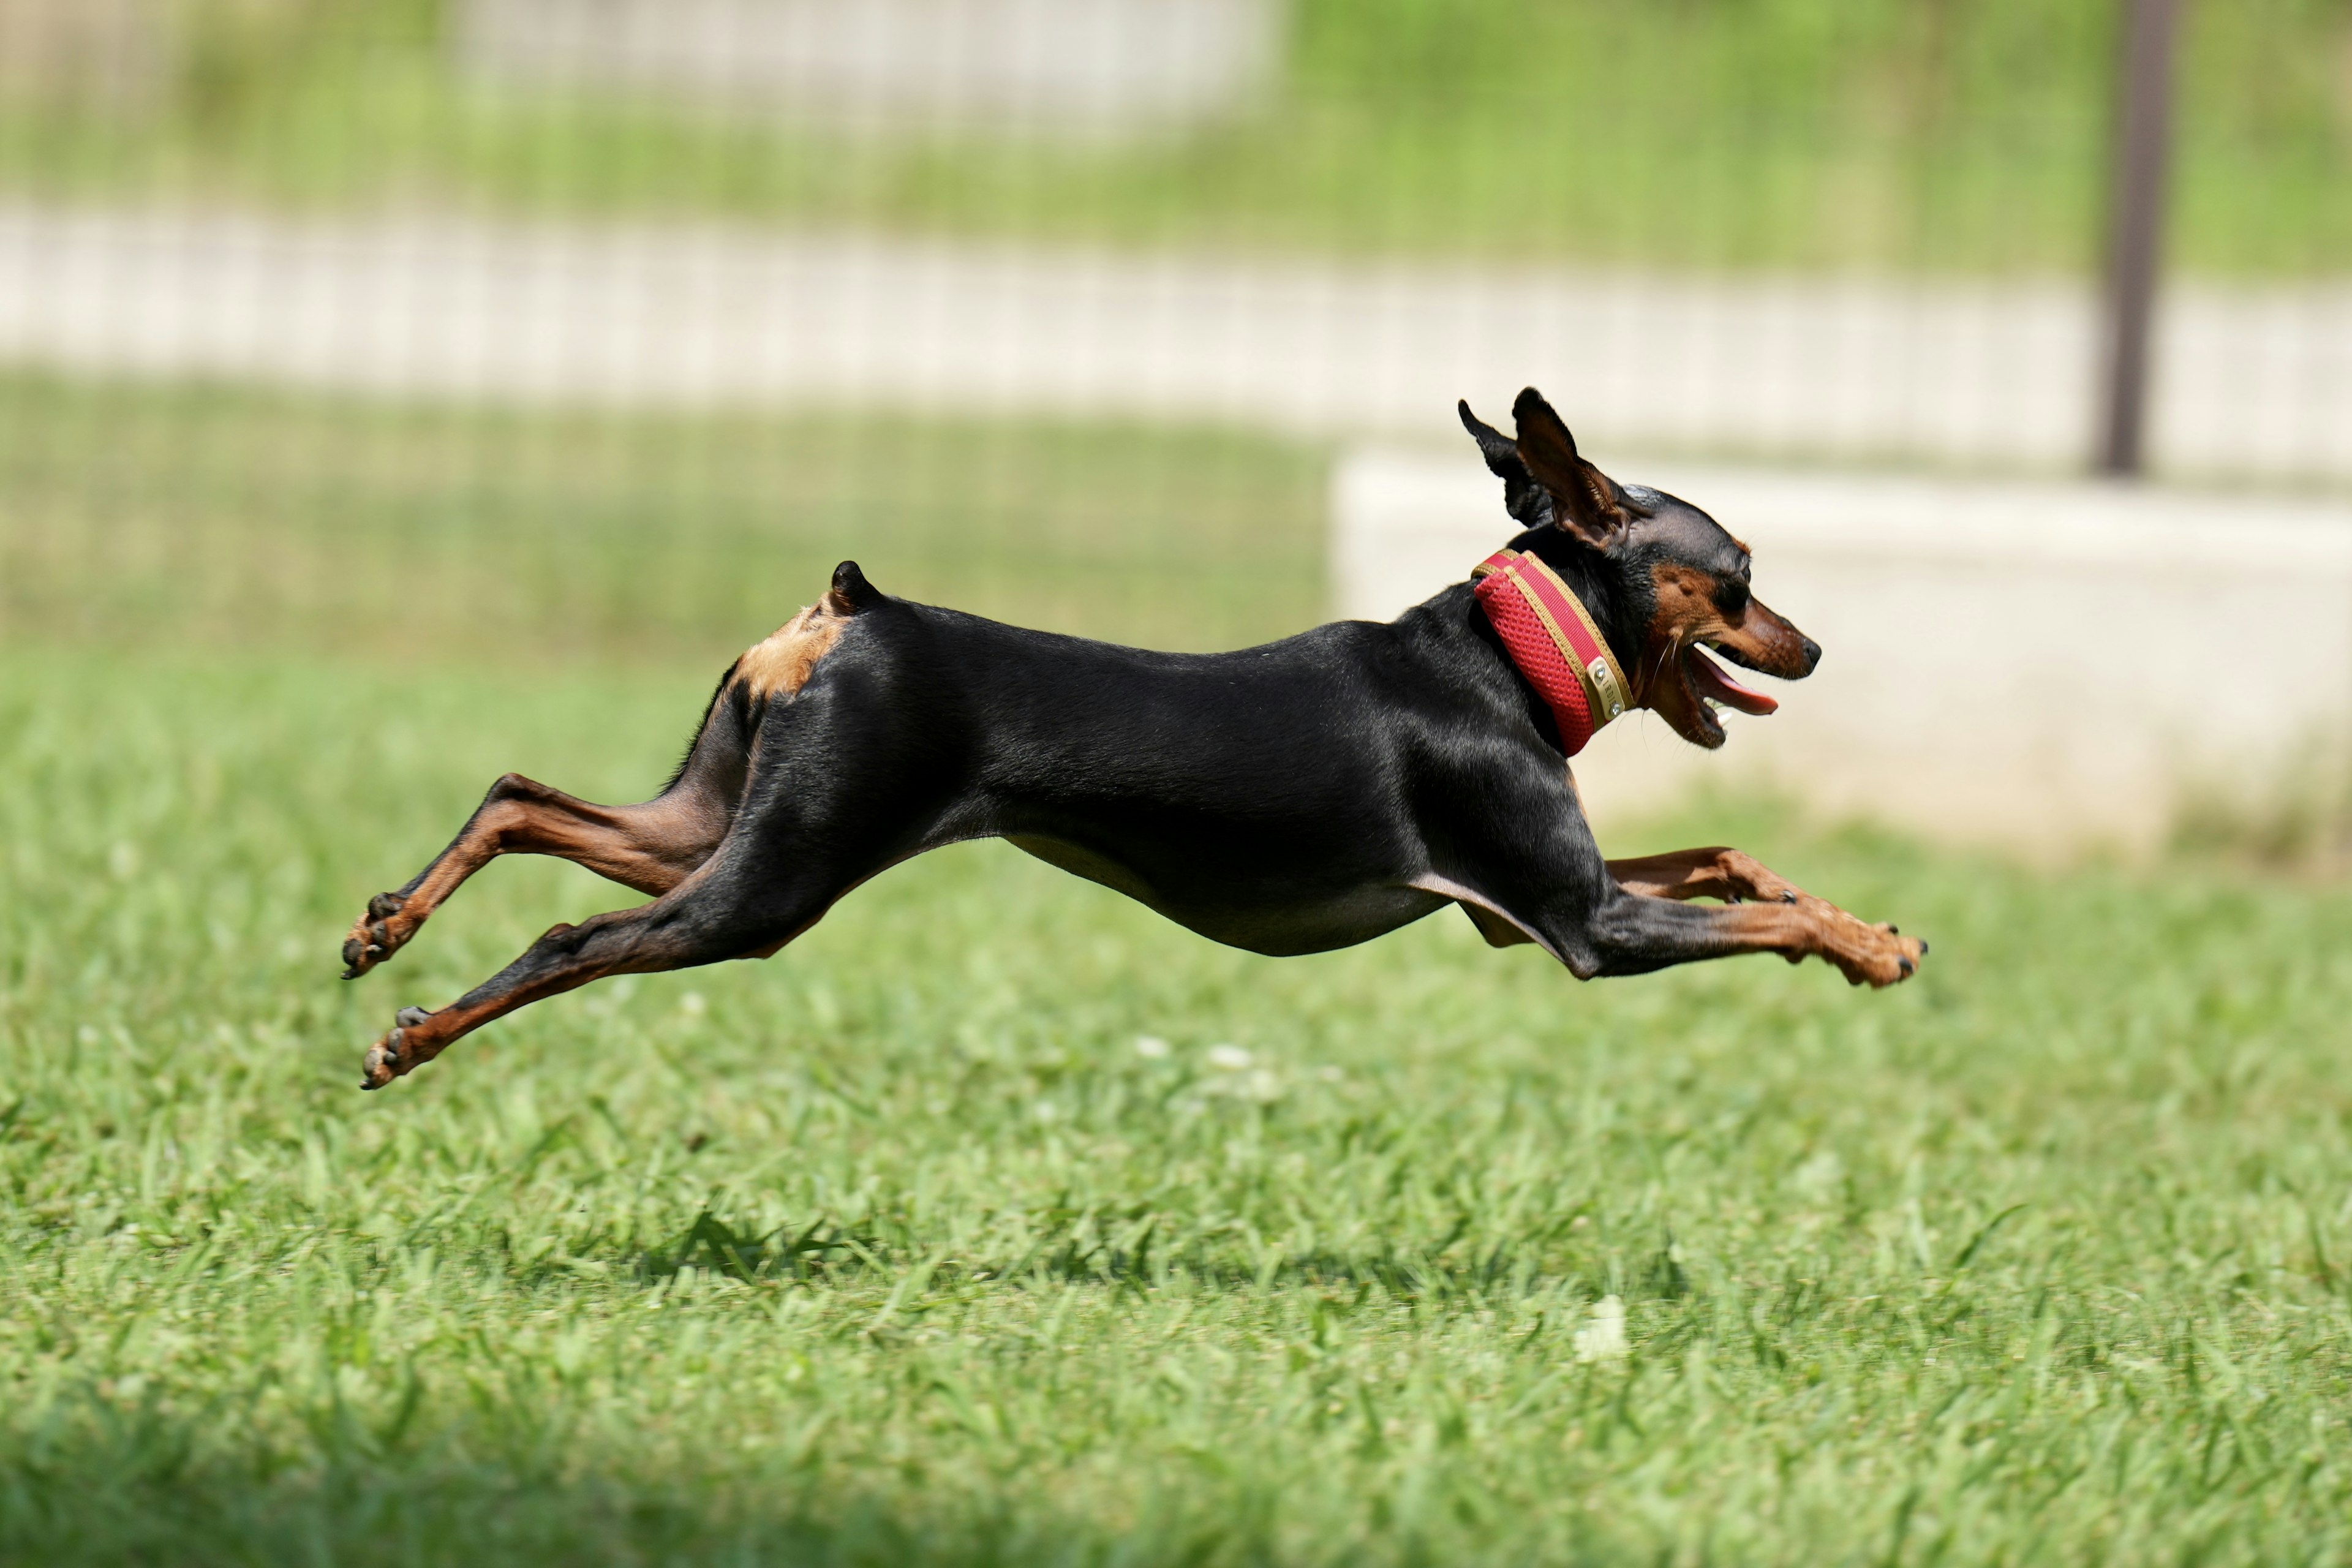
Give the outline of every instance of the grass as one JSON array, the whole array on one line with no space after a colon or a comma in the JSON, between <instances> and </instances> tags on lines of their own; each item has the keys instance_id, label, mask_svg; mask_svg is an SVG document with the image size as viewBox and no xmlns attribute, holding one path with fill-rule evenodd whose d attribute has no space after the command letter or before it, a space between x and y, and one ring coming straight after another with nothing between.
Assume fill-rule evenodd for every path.
<instances>
[{"instance_id":1,"label":"grass","mask_svg":"<svg viewBox=\"0 0 2352 1568\"><path fill-rule=\"evenodd\" d=\"M1921 978L1884 995L1758 959L1580 988L1530 949L1492 952L1448 915L1349 952L1276 962L1218 948L997 844L945 850L878 878L772 962L604 984L517 1014L381 1095L356 1092L357 1054L400 1004L445 1002L555 921L629 900L572 868L527 859L492 867L382 973L342 984L334 951L361 899L413 870L506 768L612 800L657 784L723 659L795 602L800 564L845 553L1079 630L1144 605L1177 644L1311 618L1313 455L1197 432L677 422L590 427L184 393L16 384L0 463L0 1563L1031 1564L2332 1563L2352 1551L2352 1090L2340 1023L2352 985L2352 889L2190 863L2043 875L1714 802L1612 850L1734 840L1820 892L1935 940ZM782 599L741 563L772 544Z\"/></svg>"},{"instance_id":2,"label":"grass","mask_svg":"<svg viewBox=\"0 0 2352 1568\"><path fill-rule=\"evenodd\" d=\"M835 563L853 555L885 590L1006 618L1160 647L1241 646L1310 625L1323 610L1323 456L1311 448L1215 431L1096 425L528 414L0 375L0 635L56 640L336 649L386 668L453 656L544 663L585 656L692 661L716 671L823 589Z\"/></svg>"},{"instance_id":3,"label":"grass","mask_svg":"<svg viewBox=\"0 0 2352 1568\"><path fill-rule=\"evenodd\" d=\"M836 136L608 98L488 95L462 82L447 45L447 7L430 0L205 0L182 66L138 112L94 113L24 100L0 117L0 187L54 195L161 195L308 205L425 202L570 214L715 214L780 221L1099 241L1698 267L1904 267L1967 271L2085 268L2103 234L2116 7L2047 0L1680 0L1642 6L1583 0L1296 0L1285 79L1246 113L1181 136L1095 147ZM2352 16L2341 0L2239 0L2186 10L2174 251L2191 268L2244 274L2336 272L2352 265Z\"/></svg>"},{"instance_id":4,"label":"grass","mask_svg":"<svg viewBox=\"0 0 2352 1568\"><path fill-rule=\"evenodd\" d=\"M1883 996L1759 960L1581 989L1527 950L1491 953L1454 918L1324 958L1270 962L1213 947L996 845L928 857L868 886L777 961L594 987L509 1019L383 1095L355 1091L357 1052L399 1003L444 1001L557 920L625 900L568 867L496 867L382 976L341 985L332 952L357 900L422 862L496 772L512 766L609 798L649 788L689 724L707 675L405 673L254 656L149 659L17 648L0 672L0 1558L37 1563L384 1563L2331 1562L2346 1551L2352 1095L2341 1052L2352 896L2205 874L2035 876L1719 812L1657 837L1733 836L1830 895L1932 933L1937 952L1920 982ZM1604 1355L1595 1303L1623 1301L1627 1353Z\"/></svg>"}]
</instances>

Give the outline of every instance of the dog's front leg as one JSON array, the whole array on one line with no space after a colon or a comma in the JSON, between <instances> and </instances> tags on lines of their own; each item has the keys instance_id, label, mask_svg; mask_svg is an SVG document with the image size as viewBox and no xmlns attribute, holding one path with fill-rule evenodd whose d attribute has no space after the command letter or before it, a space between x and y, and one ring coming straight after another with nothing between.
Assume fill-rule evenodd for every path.
<instances>
[{"instance_id":1,"label":"dog's front leg","mask_svg":"<svg viewBox=\"0 0 2352 1568\"><path fill-rule=\"evenodd\" d=\"M1802 951L1777 948L1793 963L1810 952L1836 963L1852 982L1885 984L1886 938L1895 939L1895 979L1906 978L1929 949L1925 942L1909 942L1894 924L1874 925L1795 887L1748 855L1727 847L1714 847L1607 862L1611 876L1627 892L1642 898L1678 900L1714 897L1730 904L1756 903L1783 906L1796 912L1796 921L1758 922L1769 928L1790 927L1810 938Z\"/></svg>"},{"instance_id":2,"label":"dog's front leg","mask_svg":"<svg viewBox=\"0 0 2352 1568\"><path fill-rule=\"evenodd\" d=\"M1750 952L1774 952L1793 963L1812 955L1833 964L1853 984L1881 987L1910 978L1927 952L1927 944L1888 925L1869 923L1820 899L1800 893L1795 900L1708 908L1619 890L1580 916L1563 920L1555 912L1546 921L1548 940L1580 977L1640 973L1692 961Z\"/></svg>"},{"instance_id":3,"label":"dog's front leg","mask_svg":"<svg viewBox=\"0 0 2352 1568\"><path fill-rule=\"evenodd\" d=\"M1526 846L1500 875L1481 879L1486 908L1465 899L1465 908L1493 946L1537 939L1580 978L1634 974L1701 960L1754 952L1776 952L1792 963L1815 955L1836 966L1853 983L1884 987L1914 974L1928 946L1889 925L1872 924L1786 883L1739 852L1709 850L1602 864L1596 851L1589 861L1572 853L1555 860ZM1682 901L1705 896L1738 900L1719 908ZM1537 884L1528 874L1548 859L1550 877Z\"/></svg>"},{"instance_id":4,"label":"dog's front leg","mask_svg":"<svg viewBox=\"0 0 2352 1568\"><path fill-rule=\"evenodd\" d=\"M1685 963L1751 952L1775 952L1793 963L1812 955L1832 963L1853 983L1882 986L1909 979L1927 952L1927 944L1887 925L1872 924L1790 885L1743 853L1720 847L1604 863L1580 816L1565 816L1547 835L1524 837L1508 853L1482 861L1494 873L1476 881L1514 923L1534 935L1580 978L1642 973ZM1683 901L1706 897L1741 900L1717 906Z\"/></svg>"},{"instance_id":5,"label":"dog's front leg","mask_svg":"<svg viewBox=\"0 0 2352 1568\"><path fill-rule=\"evenodd\" d=\"M1713 847L1644 857L1608 860L1608 876L1625 891L1639 897L1676 900L1712 898L1733 903L1755 901L1794 902L1805 895L1752 858L1727 847ZM1467 900L1462 907L1491 947L1505 947L1534 940L1509 919Z\"/></svg>"},{"instance_id":6,"label":"dog's front leg","mask_svg":"<svg viewBox=\"0 0 2352 1568\"><path fill-rule=\"evenodd\" d=\"M1710 847L1640 858L1608 860L1609 876L1626 890L1638 896L1679 900L1710 897L1730 902L1798 902L1805 894L1746 853L1726 847Z\"/></svg>"}]
</instances>

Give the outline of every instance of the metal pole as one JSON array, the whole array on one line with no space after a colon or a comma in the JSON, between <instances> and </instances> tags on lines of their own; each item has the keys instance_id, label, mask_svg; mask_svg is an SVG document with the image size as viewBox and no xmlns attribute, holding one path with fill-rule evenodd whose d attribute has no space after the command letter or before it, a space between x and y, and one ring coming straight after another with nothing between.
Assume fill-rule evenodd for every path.
<instances>
[{"instance_id":1,"label":"metal pole","mask_svg":"<svg viewBox=\"0 0 2352 1568\"><path fill-rule=\"evenodd\" d=\"M2150 326L2158 279L2170 136L2173 66L2179 0L2122 0L2125 12L2106 281L2105 405L2098 456L2099 470L2113 476L2135 475L2141 471L2148 379Z\"/></svg>"}]
</instances>

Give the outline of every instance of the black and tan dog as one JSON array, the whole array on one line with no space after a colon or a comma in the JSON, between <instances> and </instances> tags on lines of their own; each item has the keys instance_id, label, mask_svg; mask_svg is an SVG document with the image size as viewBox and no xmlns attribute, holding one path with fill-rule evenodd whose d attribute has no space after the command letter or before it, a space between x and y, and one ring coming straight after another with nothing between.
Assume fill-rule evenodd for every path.
<instances>
[{"instance_id":1,"label":"black and tan dog","mask_svg":"<svg viewBox=\"0 0 2352 1568\"><path fill-rule=\"evenodd\" d=\"M604 977L773 954L861 882L897 862L949 843L992 836L1131 897L1212 940L1276 955L1354 945L1459 901L1492 943L1538 942L1580 978L1637 973L1695 960L1756 952L1825 958L1853 982L1883 986L1911 975L1927 945L1804 894L1738 850L1708 848L1633 860L1604 861L1580 808L1553 712L1510 658L1467 583L1451 586L1390 624L1335 623L1268 646L1212 656L1150 652L1010 626L885 595L845 562L819 602L739 658L718 687L684 763L657 798L631 806L594 805L512 773L499 780L454 842L404 889L373 898L342 949L351 978L391 958L467 877L501 853L557 855L653 897L650 903L551 929L499 973L438 1012L408 1007L364 1058L365 1086L383 1087L503 1013ZM1461 413L1505 488L1520 549L1542 558L1583 603L1622 670L1630 697L1697 746L1723 743L1713 703L1768 711L1773 701L1734 683L1699 648L1785 679L1811 673L1820 648L1751 595L1749 552L1701 510L1659 492L1614 483L1582 458L1550 405L1530 389L1517 399L1516 443Z\"/></svg>"}]
</instances>

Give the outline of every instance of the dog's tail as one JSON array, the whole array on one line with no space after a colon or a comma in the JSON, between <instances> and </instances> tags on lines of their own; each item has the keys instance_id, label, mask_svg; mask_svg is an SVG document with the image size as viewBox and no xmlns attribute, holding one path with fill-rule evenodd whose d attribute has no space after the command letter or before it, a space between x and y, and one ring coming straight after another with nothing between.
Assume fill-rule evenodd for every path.
<instances>
[{"instance_id":1,"label":"dog's tail","mask_svg":"<svg viewBox=\"0 0 2352 1568\"><path fill-rule=\"evenodd\" d=\"M747 761L771 697L796 695L857 613L882 601L885 596L866 580L855 561L845 561L835 568L828 589L781 627L740 656L719 679L684 756L665 790L677 785L702 758L719 766L737 766Z\"/></svg>"}]
</instances>

